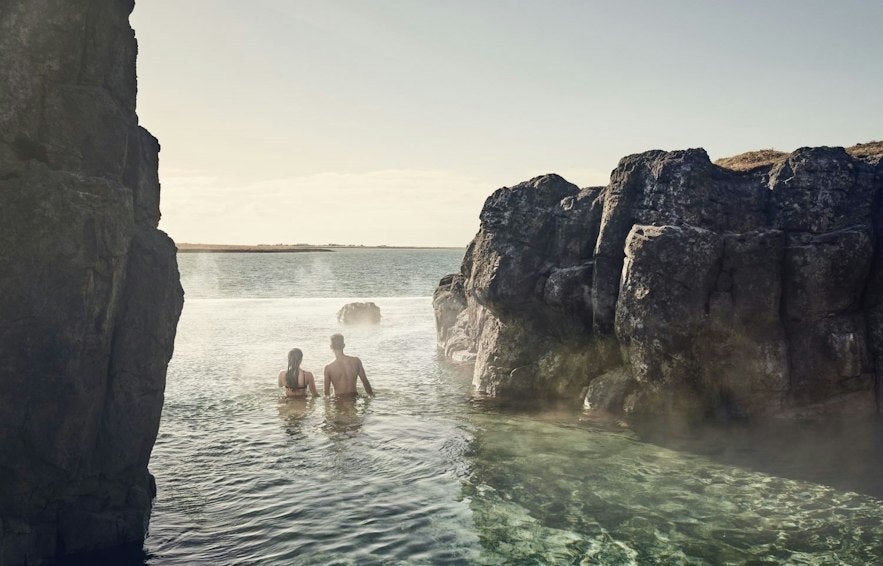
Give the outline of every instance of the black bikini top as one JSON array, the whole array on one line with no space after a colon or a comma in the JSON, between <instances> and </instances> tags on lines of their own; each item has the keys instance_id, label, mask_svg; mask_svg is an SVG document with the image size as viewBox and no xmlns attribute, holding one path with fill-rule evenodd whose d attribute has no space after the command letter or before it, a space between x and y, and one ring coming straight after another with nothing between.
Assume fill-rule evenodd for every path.
<instances>
[{"instance_id":1,"label":"black bikini top","mask_svg":"<svg viewBox=\"0 0 883 566\"><path fill-rule=\"evenodd\" d=\"M289 385L286 383L285 387L288 389L295 390L306 389L307 385L305 377L306 372L300 368L299 372L298 377L303 376L303 381L304 385L298 385L293 387Z\"/></svg>"}]
</instances>

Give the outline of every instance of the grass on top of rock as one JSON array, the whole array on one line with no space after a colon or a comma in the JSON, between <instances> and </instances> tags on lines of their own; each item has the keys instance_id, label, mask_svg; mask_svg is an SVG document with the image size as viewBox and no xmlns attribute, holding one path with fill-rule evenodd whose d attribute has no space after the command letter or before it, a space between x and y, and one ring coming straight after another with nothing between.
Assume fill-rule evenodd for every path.
<instances>
[{"instance_id":1,"label":"grass on top of rock","mask_svg":"<svg viewBox=\"0 0 883 566\"><path fill-rule=\"evenodd\" d=\"M735 171L747 171L762 167L774 165L786 159L790 153L771 149L754 150L726 158L717 159L714 163L721 167ZM869 158L883 156L883 141L873 141L862 143L846 148L847 153L857 158Z\"/></svg>"},{"instance_id":2,"label":"grass on top of rock","mask_svg":"<svg viewBox=\"0 0 883 566\"><path fill-rule=\"evenodd\" d=\"M764 149L760 150L747 152L731 157L719 159L714 162L717 166L736 171L748 171L759 167L773 165L782 161L790 154L773 149Z\"/></svg>"},{"instance_id":3,"label":"grass on top of rock","mask_svg":"<svg viewBox=\"0 0 883 566\"><path fill-rule=\"evenodd\" d=\"M870 142L857 144L847 149L847 152L854 157L861 158L883 156L883 141L874 141Z\"/></svg>"}]
</instances>

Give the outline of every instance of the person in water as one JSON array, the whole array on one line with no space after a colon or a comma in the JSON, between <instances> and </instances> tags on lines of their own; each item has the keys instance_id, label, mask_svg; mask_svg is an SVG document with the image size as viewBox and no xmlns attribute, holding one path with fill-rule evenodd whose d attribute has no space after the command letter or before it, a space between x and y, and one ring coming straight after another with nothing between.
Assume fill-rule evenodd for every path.
<instances>
[{"instance_id":1,"label":"person in water","mask_svg":"<svg viewBox=\"0 0 883 566\"><path fill-rule=\"evenodd\" d=\"M300 367L303 357L302 351L297 348L289 350L288 357L288 364L287 368L280 371L278 375L278 384L283 390L286 397L306 398L308 388L313 396L318 396L313 373L304 370Z\"/></svg>"},{"instance_id":2,"label":"person in water","mask_svg":"<svg viewBox=\"0 0 883 566\"><path fill-rule=\"evenodd\" d=\"M335 356L335 360L324 367L324 395L329 396L332 385L336 396L349 395L353 396L357 394L357 377L361 380L366 392L370 396L374 395L373 391L367 377L361 360L357 357L345 355L343 351L345 346L344 337L340 334L333 334L331 338L331 348Z\"/></svg>"}]
</instances>

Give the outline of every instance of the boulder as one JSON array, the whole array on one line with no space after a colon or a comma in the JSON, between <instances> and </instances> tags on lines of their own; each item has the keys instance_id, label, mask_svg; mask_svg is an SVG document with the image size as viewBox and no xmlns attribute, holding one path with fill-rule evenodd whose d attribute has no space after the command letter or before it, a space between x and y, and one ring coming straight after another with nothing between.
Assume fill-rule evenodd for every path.
<instances>
[{"instance_id":1,"label":"boulder","mask_svg":"<svg viewBox=\"0 0 883 566\"><path fill-rule=\"evenodd\" d=\"M135 38L127 20L134 3L123 0L51 0L41 3L14 0L0 4L0 175L0 373L0 564L39 563L66 553L76 553L141 541L146 531L155 487L147 466L159 424L166 374L183 299L172 240L156 228L159 218L158 141L138 125L136 113Z\"/></svg>"},{"instance_id":2,"label":"boulder","mask_svg":"<svg viewBox=\"0 0 883 566\"><path fill-rule=\"evenodd\" d=\"M586 333L592 319L591 286L593 268L591 260L597 234L590 226L597 226L603 204L600 188L580 189L557 175L544 175L514 186L498 189L487 200L481 215L481 229L466 251L460 274L449 275L441 281L434 298L440 347L450 359L475 362L474 385L477 390L490 395L555 397L577 393L593 367L582 360L595 348Z\"/></svg>"},{"instance_id":3,"label":"boulder","mask_svg":"<svg viewBox=\"0 0 883 566\"><path fill-rule=\"evenodd\" d=\"M372 302L353 302L345 305L337 312L337 320L344 324L378 324L381 320L381 315L380 308Z\"/></svg>"},{"instance_id":4,"label":"boulder","mask_svg":"<svg viewBox=\"0 0 883 566\"><path fill-rule=\"evenodd\" d=\"M472 261L470 273L464 273L466 290L481 304L502 312L529 309L537 299L538 286L553 266L547 260L559 253L561 245L558 236L561 219L566 217L563 199L579 194L579 188L556 175L546 175L515 186L498 189L486 201L480 217L481 228L473 243L471 253L481 261Z\"/></svg>"}]
</instances>

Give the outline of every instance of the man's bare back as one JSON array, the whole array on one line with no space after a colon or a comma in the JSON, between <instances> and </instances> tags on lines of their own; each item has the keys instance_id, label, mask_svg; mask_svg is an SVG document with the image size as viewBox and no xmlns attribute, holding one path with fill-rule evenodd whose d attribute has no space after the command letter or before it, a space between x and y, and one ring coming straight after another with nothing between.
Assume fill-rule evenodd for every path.
<instances>
[{"instance_id":1,"label":"man's bare back","mask_svg":"<svg viewBox=\"0 0 883 566\"><path fill-rule=\"evenodd\" d=\"M343 353L344 344L342 335L336 334L331 338L331 346L335 356L335 360L324 367L324 394L329 396L332 385L335 395L357 395L357 377L361 380L367 394L373 396L373 391L367 377L361 361L358 357L348 356Z\"/></svg>"}]
</instances>

